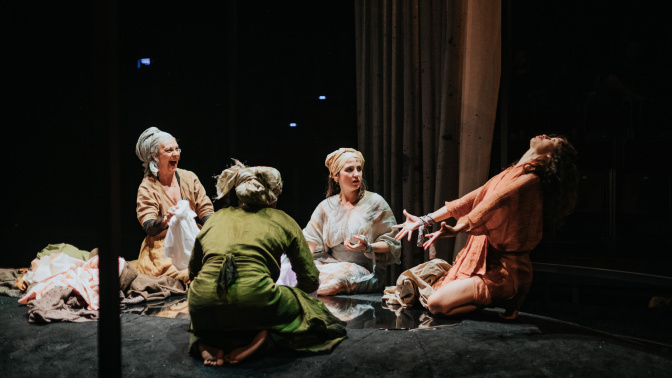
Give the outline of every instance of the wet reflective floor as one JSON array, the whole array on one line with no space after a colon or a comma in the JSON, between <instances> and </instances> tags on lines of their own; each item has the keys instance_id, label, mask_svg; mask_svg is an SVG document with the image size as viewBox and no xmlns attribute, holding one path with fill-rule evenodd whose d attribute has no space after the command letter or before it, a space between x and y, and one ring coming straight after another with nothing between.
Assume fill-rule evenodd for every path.
<instances>
[{"instance_id":1,"label":"wet reflective floor","mask_svg":"<svg viewBox=\"0 0 672 378\"><path fill-rule=\"evenodd\" d=\"M347 328L354 329L373 328L395 330L428 329L456 326L460 320L432 316L428 311L421 307L402 308L398 306L387 306L381 303L381 294L364 295L317 297L336 317L347 323ZM122 304L121 313L131 313L148 316L171 318L189 318L187 296L174 296L162 301L143 302L138 304Z\"/></svg>"},{"instance_id":2,"label":"wet reflective floor","mask_svg":"<svg viewBox=\"0 0 672 378\"><path fill-rule=\"evenodd\" d=\"M421 307L412 307L402 308L398 306L389 306L382 304L379 294L371 296L341 296L317 297L335 316L347 323L347 328L355 329L370 328L397 330L405 330L421 328L427 329L441 327L454 326L459 323L459 319L453 319L434 317L428 311Z\"/></svg>"},{"instance_id":3,"label":"wet reflective floor","mask_svg":"<svg viewBox=\"0 0 672 378\"><path fill-rule=\"evenodd\" d=\"M172 296L162 300L143 302L136 304L121 304L121 313L130 313L142 315L169 318L184 318L189 319L187 295L182 295L180 296Z\"/></svg>"}]
</instances>

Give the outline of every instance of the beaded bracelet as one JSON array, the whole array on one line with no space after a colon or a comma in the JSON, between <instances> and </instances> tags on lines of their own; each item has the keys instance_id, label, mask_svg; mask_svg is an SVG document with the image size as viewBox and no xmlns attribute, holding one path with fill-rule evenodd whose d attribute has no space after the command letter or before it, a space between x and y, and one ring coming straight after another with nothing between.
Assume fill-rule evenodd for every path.
<instances>
[{"instance_id":1,"label":"beaded bracelet","mask_svg":"<svg viewBox=\"0 0 672 378\"><path fill-rule=\"evenodd\" d=\"M425 236L429 233L429 229L437 222L429 214L419 217L422 223L419 228L417 246L419 247L423 247L425 240Z\"/></svg>"},{"instance_id":2,"label":"beaded bracelet","mask_svg":"<svg viewBox=\"0 0 672 378\"><path fill-rule=\"evenodd\" d=\"M436 221L431 217L431 213L423 216L421 216L418 218L422 221L425 228L431 227L432 225L436 224Z\"/></svg>"},{"instance_id":3,"label":"beaded bracelet","mask_svg":"<svg viewBox=\"0 0 672 378\"><path fill-rule=\"evenodd\" d=\"M364 249L364 253L371 253L373 252L373 248L372 244L368 243L368 240L367 242L367 246L365 251Z\"/></svg>"}]
</instances>

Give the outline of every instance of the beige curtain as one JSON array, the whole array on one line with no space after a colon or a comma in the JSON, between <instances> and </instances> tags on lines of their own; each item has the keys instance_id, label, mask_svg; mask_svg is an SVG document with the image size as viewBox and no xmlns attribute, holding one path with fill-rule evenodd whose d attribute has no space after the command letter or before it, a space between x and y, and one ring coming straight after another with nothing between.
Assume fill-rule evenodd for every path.
<instances>
[{"instance_id":1,"label":"beige curtain","mask_svg":"<svg viewBox=\"0 0 672 378\"><path fill-rule=\"evenodd\" d=\"M378 1L355 0L357 87L358 146L367 160L365 175L369 188L381 194L390 204L399 222L403 221L402 209L421 216L444 205L444 201L456 198L483 184L487 179L499 88L501 37L501 5L499 1L478 1L400 0ZM410 242L404 242L401 268L392 272L392 280L400 273L400 269L407 269L426 260L428 256L421 248L415 247L415 238ZM454 254L463 245L464 240L444 239L437 247L437 257L452 261Z\"/></svg>"}]
</instances>

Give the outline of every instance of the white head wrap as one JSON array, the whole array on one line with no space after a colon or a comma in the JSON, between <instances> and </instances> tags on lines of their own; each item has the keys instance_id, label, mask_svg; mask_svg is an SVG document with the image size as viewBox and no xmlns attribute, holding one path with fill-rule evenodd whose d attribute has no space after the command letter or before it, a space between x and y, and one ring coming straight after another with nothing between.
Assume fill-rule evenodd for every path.
<instances>
[{"instance_id":1,"label":"white head wrap","mask_svg":"<svg viewBox=\"0 0 672 378\"><path fill-rule=\"evenodd\" d=\"M281 178L280 172L276 169L271 167L247 167L238 160L234 159L234 165L224 170L220 175L216 176L217 199L222 197L235 187L236 195L242 202L254 205L263 206L269 206L276 202L278 197L282 191L283 184Z\"/></svg>"},{"instance_id":2,"label":"white head wrap","mask_svg":"<svg viewBox=\"0 0 672 378\"><path fill-rule=\"evenodd\" d=\"M359 159L363 170L365 161L362 154L358 151L352 148L341 148L333 152L328 155L325 161L325 165L329 170L332 178L343 168L343 167L348 160L353 157Z\"/></svg>"},{"instance_id":3,"label":"white head wrap","mask_svg":"<svg viewBox=\"0 0 672 378\"><path fill-rule=\"evenodd\" d=\"M164 132L155 127L150 127L143 132L139 138L136 145L136 154L143 163L144 171L144 176L152 175L157 177L158 173L158 149L161 143L175 139L173 136L166 132Z\"/></svg>"}]
</instances>

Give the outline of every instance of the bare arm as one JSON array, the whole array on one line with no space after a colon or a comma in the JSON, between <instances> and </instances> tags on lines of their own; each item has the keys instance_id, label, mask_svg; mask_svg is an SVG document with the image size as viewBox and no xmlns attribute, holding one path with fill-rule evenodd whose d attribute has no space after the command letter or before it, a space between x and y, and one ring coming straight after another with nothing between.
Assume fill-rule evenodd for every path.
<instances>
[{"instance_id":1,"label":"bare arm","mask_svg":"<svg viewBox=\"0 0 672 378\"><path fill-rule=\"evenodd\" d=\"M395 237L396 240L401 240L404 236L408 236L408 240L410 242L413 231L419 228L424 223L420 217L411 214L404 210L403 212L406 217L406 221L402 224L395 225L393 228L401 229L399 233ZM445 205L439 209L428 215L436 222L444 220L450 217L449 211Z\"/></svg>"}]
</instances>

